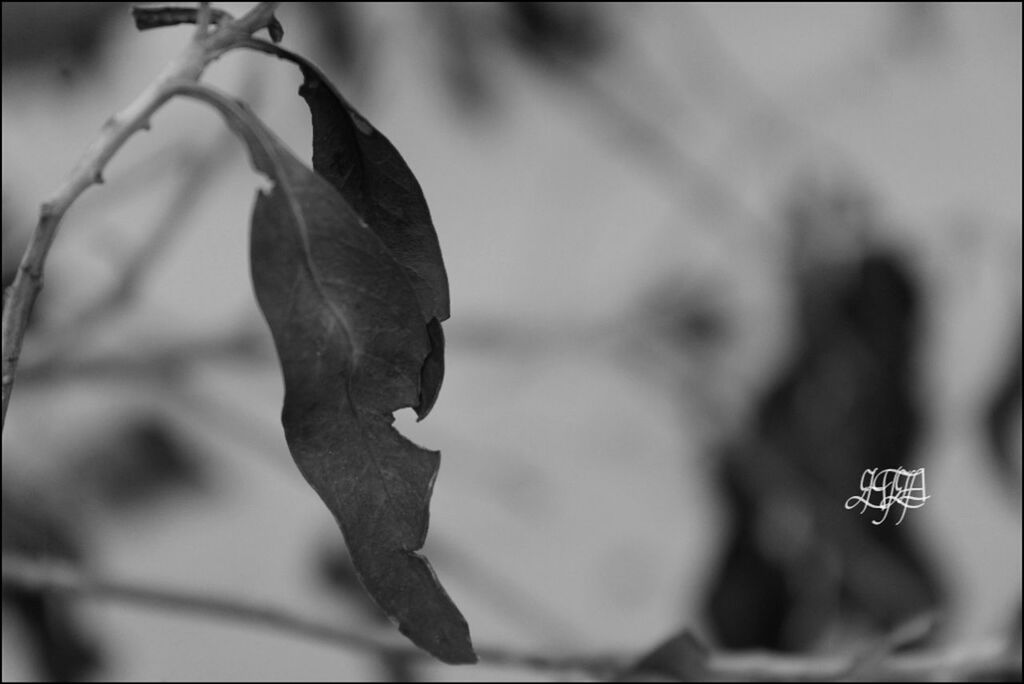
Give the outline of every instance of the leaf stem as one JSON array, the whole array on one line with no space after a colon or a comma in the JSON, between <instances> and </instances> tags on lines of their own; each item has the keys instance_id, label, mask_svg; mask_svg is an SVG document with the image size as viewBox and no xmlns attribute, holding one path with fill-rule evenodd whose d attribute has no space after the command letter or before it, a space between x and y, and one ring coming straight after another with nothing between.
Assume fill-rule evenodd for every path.
<instances>
[{"instance_id":1,"label":"leaf stem","mask_svg":"<svg viewBox=\"0 0 1024 684\"><path fill-rule=\"evenodd\" d=\"M208 31L211 20L211 10L209 2L200 2L198 7L195 34L195 39L200 40L205 37Z\"/></svg>"},{"instance_id":2,"label":"leaf stem","mask_svg":"<svg viewBox=\"0 0 1024 684\"><path fill-rule=\"evenodd\" d=\"M23 255L13 282L4 293L2 320L2 411L0 415L0 431L4 425L20 357L25 332L36 300L43 287L45 262L65 213L77 198L92 185L101 183L103 171L109 161L128 139L138 131L149 128L150 117L175 93L174 85L184 81L197 82L206 66L254 32L275 22L274 11L279 3L265 1L237 20L221 23L212 32L194 36L182 52L168 63L160 74L126 107L109 118L62 185L41 204L38 221Z\"/></svg>"}]
</instances>

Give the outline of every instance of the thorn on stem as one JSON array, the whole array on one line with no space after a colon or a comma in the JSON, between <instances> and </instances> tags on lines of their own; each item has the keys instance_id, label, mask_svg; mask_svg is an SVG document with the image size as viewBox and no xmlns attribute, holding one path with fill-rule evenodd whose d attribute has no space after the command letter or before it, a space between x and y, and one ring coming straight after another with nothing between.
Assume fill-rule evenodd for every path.
<instances>
[{"instance_id":1,"label":"thorn on stem","mask_svg":"<svg viewBox=\"0 0 1024 684\"><path fill-rule=\"evenodd\" d=\"M37 292L42 289L43 270L41 265L35 264L30 265L19 268L24 272L29 281L28 286Z\"/></svg>"}]
</instances>

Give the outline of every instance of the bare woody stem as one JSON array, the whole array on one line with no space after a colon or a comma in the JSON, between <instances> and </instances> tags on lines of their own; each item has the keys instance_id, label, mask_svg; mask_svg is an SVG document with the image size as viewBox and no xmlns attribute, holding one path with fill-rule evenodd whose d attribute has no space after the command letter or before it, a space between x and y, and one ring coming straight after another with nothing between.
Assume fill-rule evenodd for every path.
<instances>
[{"instance_id":1,"label":"bare woody stem","mask_svg":"<svg viewBox=\"0 0 1024 684\"><path fill-rule=\"evenodd\" d=\"M263 2L239 19L224 21L209 32L197 32L182 52L126 107L108 119L99 134L80 159L64 183L40 207L39 219L21 260L13 282L4 293L2 321L2 414L0 418L0 430L4 425L20 357L25 332L36 300L43 287L44 268L47 257L65 213L77 198L92 185L101 183L103 171L109 161L127 140L138 131L149 128L150 117L174 94L173 84L185 81L197 82L206 66L258 30L276 24L273 13L279 3ZM209 16L208 10L201 15Z\"/></svg>"}]
</instances>

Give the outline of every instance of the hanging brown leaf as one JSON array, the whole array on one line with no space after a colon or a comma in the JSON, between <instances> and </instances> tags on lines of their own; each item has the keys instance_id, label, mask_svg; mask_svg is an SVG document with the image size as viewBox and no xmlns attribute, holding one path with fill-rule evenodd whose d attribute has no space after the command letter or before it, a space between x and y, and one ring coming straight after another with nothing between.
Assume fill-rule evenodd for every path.
<instances>
[{"instance_id":1,"label":"hanging brown leaf","mask_svg":"<svg viewBox=\"0 0 1024 684\"><path fill-rule=\"evenodd\" d=\"M407 272L385 244L332 185L297 160L244 106L205 87L182 85L181 92L213 103L248 144L255 166L274 181L272 190L258 193L252 219L251 270L257 299L274 337L285 380L283 422L288 446L301 472L337 518L360 579L373 599L410 639L446 663L475 662L467 624L435 576L427 560L415 552L423 545L428 527L429 501L441 454L414 445L392 428L394 410L419 404L422 367L433 346L421 306Z\"/></svg>"},{"instance_id":2,"label":"hanging brown leaf","mask_svg":"<svg viewBox=\"0 0 1024 684\"><path fill-rule=\"evenodd\" d=\"M304 81L298 92L306 101L311 113L313 134L313 168L336 188L355 211L377 235L406 274L415 291L431 342L431 352L423 366L420 399L415 408L420 419L425 417L435 402L444 375L444 338L440 322L449 318L449 294L447 277L436 234L424 196L418 182L397 149L344 98L317 67L300 55L264 41L251 40L248 46L295 63L301 70Z\"/></svg>"}]
</instances>

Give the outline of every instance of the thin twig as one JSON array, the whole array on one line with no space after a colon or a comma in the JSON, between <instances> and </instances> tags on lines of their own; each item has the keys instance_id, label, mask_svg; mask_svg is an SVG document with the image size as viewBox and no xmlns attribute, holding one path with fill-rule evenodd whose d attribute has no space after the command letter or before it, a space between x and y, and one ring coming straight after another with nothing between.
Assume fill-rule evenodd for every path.
<instances>
[{"instance_id":1,"label":"thin twig","mask_svg":"<svg viewBox=\"0 0 1024 684\"><path fill-rule=\"evenodd\" d=\"M174 86L184 82L197 82L207 65L259 29L265 27L274 19L273 13L279 3L267 2L258 5L238 20L226 22L208 35L190 41L182 52L168 63L160 74L125 108L108 119L97 138L86 151L64 184L41 205L39 220L21 260L14 281L4 294L2 321L2 409L0 428L4 425L20 356L25 332L35 302L43 286L44 266L64 214L76 199L89 187L102 182L102 173L108 162L127 140L138 131L148 128L151 116L176 92Z\"/></svg>"},{"instance_id":2,"label":"thin twig","mask_svg":"<svg viewBox=\"0 0 1024 684\"><path fill-rule=\"evenodd\" d=\"M931 634L935 632L938 622L937 616L934 612L928 611L913 617L895 627L891 632L862 650L858 656L849 663L847 671L843 673L843 679L857 679L865 673L869 673L877 668L888 656L902 648L909 646L925 639Z\"/></svg>"},{"instance_id":3,"label":"thin twig","mask_svg":"<svg viewBox=\"0 0 1024 684\"><path fill-rule=\"evenodd\" d=\"M682 147L669 130L640 113L620 88L609 87L581 62L565 56L554 50L537 47L545 50L545 57L558 68L554 72L567 76L561 82L571 87L590 115L589 119L602 126L602 131L612 131L633 158L644 163L673 198L688 197L693 208L704 215L717 232L730 227L740 228L744 235L760 236L773 228L773 221L749 205L736 189L711 166L697 159ZM610 139L606 136L601 136L604 142Z\"/></svg>"},{"instance_id":4,"label":"thin twig","mask_svg":"<svg viewBox=\"0 0 1024 684\"><path fill-rule=\"evenodd\" d=\"M158 588L151 585L99 578L60 561L31 559L17 554L2 555L2 583L33 591L60 592L84 598L99 598L231 620L370 653L420 661L430 660L430 654L397 641L391 634L368 629L355 632L327 622L302 616L288 609L254 601L206 593ZM782 655L766 652L739 652L711 653L701 667L709 680L788 681L818 681L846 679L855 670L858 678L898 680L999 676L1019 678L1021 670L1020 646L992 639L986 643L944 650L889 655L872 662L869 670L858 667L863 656L816 656ZM483 646L476 649L482 664L525 668L543 671L576 672L603 679L625 671L631 659L621 654L556 656L518 652L500 647Z\"/></svg>"},{"instance_id":5,"label":"thin twig","mask_svg":"<svg viewBox=\"0 0 1024 684\"><path fill-rule=\"evenodd\" d=\"M603 117L608 128L618 130L626 147L651 165L652 170L667 183L666 189L674 198L681 194L690 198L693 207L707 216L710 224L718 231L730 226L720 218L730 218L738 226L755 234L763 233L772 222L750 207L729 182L721 177L708 165L698 160L684 150L670 133L646 118L629 105L621 94L609 88L580 66L570 62L575 78L570 81L587 105L588 110Z\"/></svg>"},{"instance_id":6,"label":"thin twig","mask_svg":"<svg viewBox=\"0 0 1024 684\"><path fill-rule=\"evenodd\" d=\"M870 670L856 671L857 678L884 681L964 680L989 675L1015 676L1019 681L1021 669L1021 658L1019 650L1015 653L998 639L977 645L953 648L943 651L932 651L892 655L873 664ZM847 679L856 664L848 657L786 656L769 653L729 653L712 655L707 665L716 678L738 681L818 681Z\"/></svg>"},{"instance_id":7,"label":"thin twig","mask_svg":"<svg viewBox=\"0 0 1024 684\"><path fill-rule=\"evenodd\" d=\"M155 380L162 382L186 372L199 363L216 362L262 360L265 334L247 325L220 335L179 340L129 355L117 352L89 357L73 359L61 356L51 356L41 361L25 365L21 372L23 382L34 384L57 381L64 382L86 379L90 380L148 382Z\"/></svg>"},{"instance_id":8,"label":"thin twig","mask_svg":"<svg viewBox=\"0 0 1024 684\"><path fill-rule=\"evenodd\" d=\"M418 655L413 649L385 636L356 633L335 625L300 616L286 609L257 603L244 599L234 599L208 593L167 589L126 581L110 580L93 576L68 564L50 560L36 560L4 552L2 559L2 576L4 585L12 585L26 590L68 593L75 596L107 599L181 612L219 617L267 627L297 636L329 642L340 646L379 653Z\"/></svg>"},{"instance_id":9,"label":"thin twig","mask_svg":"<svg viewBox=\"0 0 1024 684\"><path fill-rule=\"evenodd\" d=\"M233 598L207 593L160 588L145 584L100 578L62 562L50 560L34 560L20 555L4 553L2 560L2 583L33 591L60 592L83 598L98 598L137 604L162 609L221 618L268 628L297 637L313 639L343 647L385 656L395 656L411 660L431 661L430 654L399 641L390 633L368 628L356 632L325 621L308 618L285 608L246 599ZM484 647L476 649L482 663L555 671L579 671L599 676L607 675L622 667L625 659L602 656L550 656L516 653L502 647Z\"/></svg>"},{"instance_id":10,"label":"thin twig","mask_svg":"<svg viewBox=\"0 0 1024 684\"><path fill-rule=\"evenodd\" d=\"M282 438L256 417L244 415L238 402L226 402L222 396L214 397L199 392L187 382L198 365L208 363L261 360L265 334L245 326L223 336L182 340L127 356L119 353L76 359L51 355L41 361L26 361L20 370L19 381L24 386L82 381L156 384L176 399L191 415L190 420L203 421L237 443L244 445L248 452L261 454L258 461L267 463L278 475L287 476L287 482L306 488L286 453L269 448ZM572 624L546 608L526 591L484 566L452 544L440 542L435 538L432 543L434 549L457 560L454 565L469 587L495 606L507 621L531 625L534 631L547 629L552 639L571 634Z\"/></svg>"}]
</instances>

